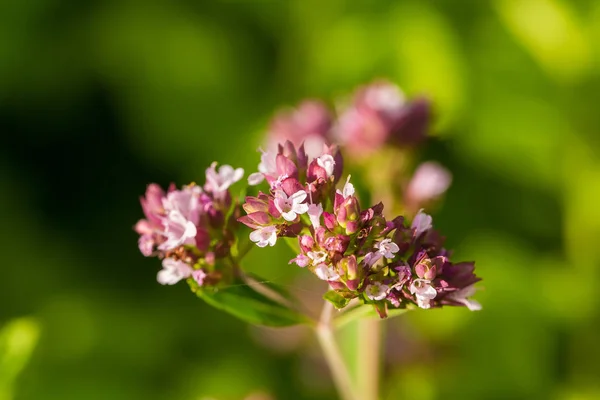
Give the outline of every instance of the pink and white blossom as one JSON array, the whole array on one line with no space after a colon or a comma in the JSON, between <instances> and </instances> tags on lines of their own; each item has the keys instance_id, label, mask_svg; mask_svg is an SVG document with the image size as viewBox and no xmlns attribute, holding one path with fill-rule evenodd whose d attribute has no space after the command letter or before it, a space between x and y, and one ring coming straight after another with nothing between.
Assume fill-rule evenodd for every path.
<instances>
[{"instance_id":1,"label":"pink and white blossom","mask_svg":"<svg viewBox=\"0 0 600 400\"><path fill-rule=\"evenodd\" d=\"M177 210L171 210L163 220L163 223L165 227L164 236L166 237L166 241L159 245L157 249L166 251L174 249L184 244L188 244L192 245L195 244L195 237L197 233L197 229L195 224L187 219Z\"/></svg>"},{"instance_id":2,"label":"pink and white blossom","mask_svg":"<svg viewBox=\"0 0 600 400\"><path fill-rule=\"evenodd\" d=\"M373 265L383 257L390 259L394 259L395 255L399 250L399 246L390 239L386 238L380 242L376 242L373 246L377 249L376 251L367 253L364 258L364 262L369 266Z\"/></svg>"},{"instance_id":3,"label":"pink and white blossom","mask_svg":"<svg viewBox=\"0 0 600 400\"><path fill-rule=\"evenodd\" d=\"M323 251L310 251L306 253L307 256L311 261L313 265L317 265L323 263L327 258L327 253Z\"/></svg>"},{"instance_id":4,"label":"pink and white blossom","mask_svg":"<svg viewBox=\"0 0 600 400\"><path fill-rule=\"evenodd\" d=\"M277 176L277 166L276 161L277 151L265 151L260 148L261 154L261 160L258 166L258 172L252 173L248 178L248 183L253 186L261 183L265 179L265 175L272 176Z\"/></svg>"},{"instance_id":5,"label":"pink and white blossom","mask_svg":"<svg viewBox=\"0 0 600 400\"><path fill-rule=\"evenodd\" d=\"M390 239L386 238L381 241L382 242L375 243L375 248L378 248L379 253L380 253L386 258L391 259L395 257L395 252L396 254L399 250L399 246Z\"/></svg>"},{"instance_id":6,"label":"pink and white blossom","mask_svg":"<svg viewBox=\"0 0 600 400\"><path fill-rule=\"evenodd\" d=\"M230 186L238 181L243 177L244 171L241 167L236 169L229 165L223 165L219 167L218 172L216 169L217 162L212 162L211 167L206 170L206 181L205 188L207 191L211 191L217 194L225 192Z\"/></svg>"},{"instance_id":7,"label":"pink and white blossom","mask_svg":"<svg viewBox=\"0 0 600 400\"><path fill-rule=\"evenodd\" d=\"M165 258L162 262L163 269L158 272L157 276L157 280L160 284L165 285L171 285L175 284L180 281L188 278L192 275L193 269L187 264L181 261L169 258Z\"/></svg>"},{"instance_id":8,"label":"pink and white blossom","mask_svg":"<svg viewBox=\"0 0 600 400\"><path fill-rule=\"evenodd\" d=\"M255 243L260 247L266 247L267 245L274 246L277 240L277 226L265 226L254 231L250 233L250 240Z\"/></svg>"},{"instance_id":9,"label":"pink and white blossom","mask_svg":"<svg viewBox=\"0 0 600 400\"><path fill-rule=\"evenodd\" d=\"M276 190L274 197L275 197L274 202L275 206L285 220L290 222L295 220L299 214L307 213L309 207L307 204L303 203L307 196L307 192L303 190L299 190L288 197L286 193L282 190Z\"/></svg>"},{"instance_id":10,"label":"pink and white blossom","mask_svg":"<svg viewBox=\"0 0 600 400\"><path fill-rule=\"evenodd\" d=\"M329 177L333 175L335 165L335 161L333 156L329 154L324 154L316 158L317 164L322 168L325 170L327 177Z\"/></svg>"},{"instance_id":11,"label":"pink and white blossom","mask_svg":"<svg viewBox=\"0 0 600 400\"><path fill-rule=\"evenodd\" d=\"M314 271L318 278L322 280L331 281L338 281L340 278L339 274L336 272L333 266L329 266L324 263L322 263L316 266Z\"/></svg>"},{"instance_id":12,"label":"pink and white blossom","mask_svg":"<svg viewBox=\"0 0 600 400\"><path fill-rule=\"evenodd\" d=\"M437 296L437 292L433 286L431 286L431 281L424 279L414 279L410 287L410 293L416 295L417 304L420 308L429 309L431 305L431 301Z\"/></svg>"},{"instance_id":13,"label":"pink and white blossom","mask_svg":"<svg viewBox=\"0 0 600 400\"><path fill-rule=\"evenodd\" d=\"M383 300L386 297L389 290L389 286L379 282L375 282L371 284L368 284L365 289L365 293L368 298L375 301Z\"/></svg>"}]
</instances>

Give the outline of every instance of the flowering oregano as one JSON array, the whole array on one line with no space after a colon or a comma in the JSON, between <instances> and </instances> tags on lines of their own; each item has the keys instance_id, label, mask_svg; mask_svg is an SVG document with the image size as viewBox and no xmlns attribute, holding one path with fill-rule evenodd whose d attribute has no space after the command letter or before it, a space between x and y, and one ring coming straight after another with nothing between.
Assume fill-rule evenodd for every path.
<instances>
[{"instance_id":1,"label":"flowering oregano","mask_svg":"<svg viewBox=\"0 0 600 400\"><path fill-rule=\"evenodd\" d=\"M451 183L451 174L436 162L426 162L417 167L411 178L392 176L387 178L403 182L396 197L391 200L391 210L402 209L405 214L386 218L383 202L364 207L349 173L345 173L343 150L349 157L351 166L366 165L383 148L392 147L400 160L426 140L429 121L429 104L424 98L409 103L399 88L388 82L380 81L359 89L353 99L337 110L338 118L320 101L306 101L296 109L277 114L269 129L269 140L261 154L258 171L249 175L247 181L250 187L261 185L259 191L242 199L232 197L229 186L243 179L244 170L214 163L206 171L206 181L202 187L194 183L178 188L172 184L166 192L156 184L149 185L141 202L145 218L137 223L135 229L140 235L138 245L143 255L160 257L163 266L156 277L159 283L169 286L185 279L195 291L205 288L225 288L245 275L239 262L252 243L259 247L276 246L285 238L285 243L296 242L297 253L290 263L309 271L329 286L323 297L341 310L352 301L373 306L382 319L390 309L420 308L425 309L451 305L477 310L481 306L470 298L475 292L474 284L480 280L474 273L474 262L454 262L444 244L444 238L433 227L432 217L423 211L443 195ZM276 296L268 296L264 303L277 302Z\"/></svg>"}]
</instances>

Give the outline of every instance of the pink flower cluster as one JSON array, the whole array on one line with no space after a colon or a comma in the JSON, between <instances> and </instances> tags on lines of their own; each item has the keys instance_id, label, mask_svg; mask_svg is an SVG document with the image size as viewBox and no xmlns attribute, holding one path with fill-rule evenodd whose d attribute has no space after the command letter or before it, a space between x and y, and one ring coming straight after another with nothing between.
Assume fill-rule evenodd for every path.
<instances>
[{"instance_id":1,"label":"pink flower cluster","mask_svg":"<svg viewBox=\"0 0 600 400\"><path fill-rule=\"evenodd\" d=\"M398 86L386 81L377 81L369 85L359 88L353 96L350 102L345 102L337 108L337 116L322 102L315 100L306 100L299 104L297 108L283 110L276 115L271 122L268 132L270 143L282 143L289 140L296 147L303 143L308 154L319 152L322 143L336 143L344 147L351 157L362 158L371 155L386 144L402 147L413 147L423 142L427 137L427 130L429 125L430 109L429 102L423 98L410 102L406 98Z\"/></svg>"},{"instance_id":2,"label":"pink flower cluster","mask_svg":"<svg viewBox=\"0 0 600 400\"><path fill-rule=\"evenodd\" d=\"M135 229L140 236L138 246L144 256L157 256L162 259L163 269L157 274L158 283L171 285L188 278L193 278L198 285L210 284L219 281L221 273L216 266L216 260L229 255L229 250L234 239L230 226L237 216L229 217L233 202L228 188L243 177L244 172L242 168L235 169L228 165L223 165L217 168L215 162L206 171L206 182L203 188L193 183L178 189L172 184L166 192L157 184L150 184L140 202L146 218L141 220L136 224Z\"/></svg>"},{"instance_id":3,"label":"pink flower cluster","mask_svg":"<svg viewBox=\"0 0 600 400\"><path fill-rule=\"evenodd\" d=\"M242 276L238 262L253 243L260 247L275 246L282 237L297 244L297 254L290 262L308 270L330 287L325 298L341 309L352 300L373 305L383 319L390 308L420 307L424 309L446 305L465 306L472 310L480 309L479 303L469 298L475 293L474 284L480 280L474 273L474 262L451 262L450 253L443 247L444 239L432 226L432 218L421 210L444 194L453 178L445 168L434 162L421 163L410 178L405 177L408 152L426 139L430 112L427 100L407 101L398 87L388 82L380 81L359 89L350 101L338 108L336 117L321 101L306 101L296 109L278 114L270 125L270 143L261 156L258 171L248 176L248 184L252 186L266 182L268 188L244 199L244 203L231 197L229 187L242 179L244 171L225 164L217 168L216 161L206 171L206 182L202 187L193 183L178 189L172 184L166 192L156 184L149 185L141 203L145 216L134 228L139 235L139 250L146 256L158 256L163 262L157 277L159 283L171 285L186 279L191 287L225 285ZM384 198L390 210L400 210L404 215L390 219L384 216L382 202L364 209L348 174L344 184L339 184L345 169L340 147L349 155L350 166L367 168L369 172L360 176L367 177L379 174L381 179L370 187L377 197ZM239 232L250 227L249 240ZM381 183L388 188L377 194L377 184ZM385 154L382 162L376 162L380 154ZM385 145L391 148L379 153ZM396 158L401 168L395 168Z\"/></svg>"},{"instance_id":4,"label":"pink flower cluster","mask_svg":"<svg viewBox=\"0 0 600 400\"><path fill-rule=\"evenodd\" d=\"M400 149L413 149L428 138L427 133L430 123L430 106L428 100L421 98L411 101L407 100L399 87L388 81L377 81L371 84L358 88L350 100L340 103L335 113L327 107L325 103L315 100L302 101L295 109L286 109L278 113L273 119L268 130L268 140L267 147L271 153L276 152L276 144L290 141L296 148L303 144L307 156L317 157L325 143L333 143L343 148L347 157L352 162L366 162L385 146ZM411 216L420 209L428 206L448 189L452 179L450 172L438 163L426 162L417 167L413 176L403 187L405 206ZM263 159L258 171L265 173L270 161ZM263 178L253 174L249 179L250 184L257 184Z\"/></svg>"},{"instance_id":5,"label":"pink flower cluster","mask_svg":"<svg viewBox=\"0 0 600 400\"><path fill-rule=\"evenodd\" d=\"M342 158L336 147L323 146L322 153L309 160L302 144L296 149L291 142L285 142L275 154L263 153L261 165L269 166L258 170L271 186L268 193L261 192L255 197L247 197L243 207L247 214L238 220L253 229L249 238L260 247L273 246L280 237L297 237L300 253L291 261L315 274L319 279L326 281L337 298L335 304L339 309L355 298L375 306L382 317L386 317L388 305L403 308L413 305L423 308L438 307L444 305L462 305L474 309L480 308L476 302L468 298L473 292L473 284L479 280L473 273L474 263L454 263L449 260L449 254L443 247L443 239L432 227L432 218L420 211L408 227L402 215L390 221L384 219L382 203L362 210L349 176L341 191L335 185L342 175Z\"/></svg>"}]
</instances>

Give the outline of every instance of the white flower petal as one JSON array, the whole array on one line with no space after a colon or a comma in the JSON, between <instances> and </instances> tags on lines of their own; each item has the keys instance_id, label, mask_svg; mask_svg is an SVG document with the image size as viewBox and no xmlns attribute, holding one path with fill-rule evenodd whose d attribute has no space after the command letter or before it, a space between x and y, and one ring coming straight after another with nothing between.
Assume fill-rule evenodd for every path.
<instances>
[{"instance_id":1,"label":"white flower petal","mask_svg":"<svg viewBox=\"0 0 600 400\"><path fill-rule=\"evenodd\" d=\"M250 174L247 179L249 185L254 186L259 184L264 181L264 177L263 173L259 172L255 172L255 173Z\"/></svg>"}]
</instances>

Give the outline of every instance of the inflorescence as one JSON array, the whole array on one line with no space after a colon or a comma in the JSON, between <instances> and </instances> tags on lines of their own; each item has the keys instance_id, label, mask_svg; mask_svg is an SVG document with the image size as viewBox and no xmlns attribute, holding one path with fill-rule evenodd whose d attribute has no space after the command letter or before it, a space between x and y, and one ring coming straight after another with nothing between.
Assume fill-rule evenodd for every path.
<instances>
[{"instance_id":1,"label":"inflorescence","mask_svg":"<svg viewBox=\"0 0 600 400\"><path fill-rule=\"evenodd\" d=\"M480 305L469 297L475 293L474 284L480 280L474 273L474 262L451 262L451 254L444 246L444 238L432 227L432 216L414 209L440 196L450 184L451 176L444 168L431 161L418 167L404 194L404 200L417 214L386 219L382 202L365 209L361 205L350 175L344 176L344 162L340 149L366 157L385 144L413 146L424 141L430 106L424 99L407 104L398 88L384 81L359 89L353 102L340 113L336 122L321 102L304 102L297 110L277 115L271 126L271 142L280 141L262 153L258 171L248 177L248 185L267 185L269 189L244 199L232 199L229 187L242 179L244 171L224 164L217 170L215 162L206 171L205 186L191 184L180 189L172 185L166 193L156 184L149 185L141 201L146 219L139 221L135 228L140 235L139 249L146 256L155 255L162 259L162 269L158 274L159 284L173 284L185 279L195 287L224 285L239 271L239 260L245 251L240 248L247 230L240 229L240 223L252 229L248 238L259 247L274 246L284 240L297 249L297 256L288 262L308 270L330 287L324 297L338 308L343 308L353 299L374 306L383 319L389 308L419 307L425 309L446 305L465 306L472 310L480 309Z\"/></svg>"}]
</instances>

